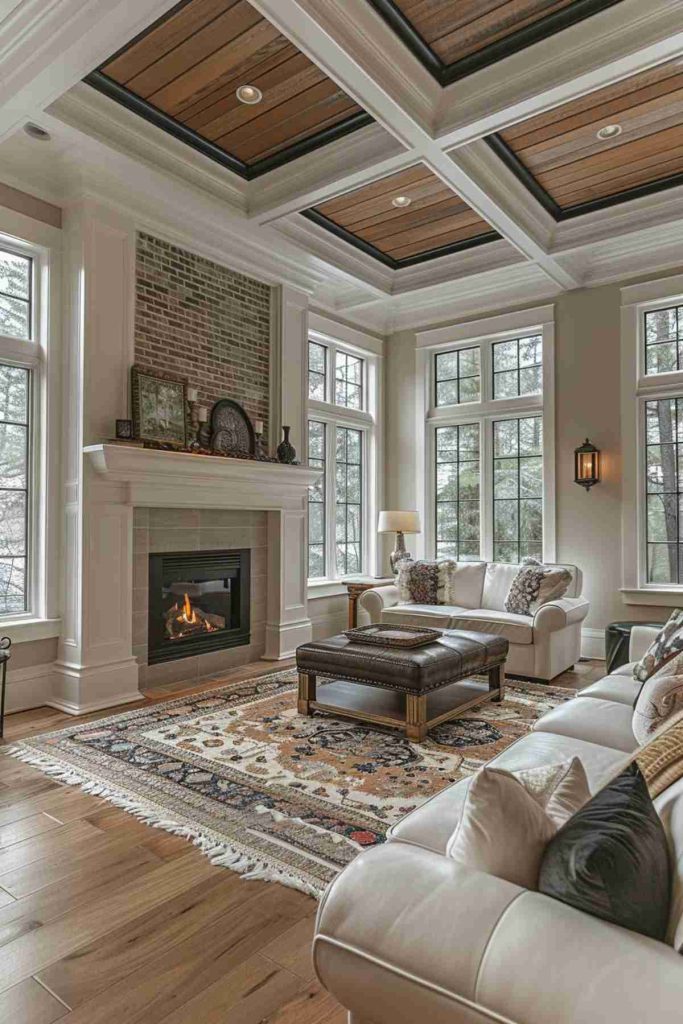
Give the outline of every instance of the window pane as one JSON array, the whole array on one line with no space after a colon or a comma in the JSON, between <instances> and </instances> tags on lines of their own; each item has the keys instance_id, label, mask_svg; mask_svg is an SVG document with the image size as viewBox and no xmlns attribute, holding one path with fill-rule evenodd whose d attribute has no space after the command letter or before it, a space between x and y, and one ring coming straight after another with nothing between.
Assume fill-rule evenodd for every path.
<instances>
[{"instance_id":1,"label":"window pane","mask_svg":"<svg viewBox=\"0 0 683 1024\"><path fill-rule=\"evenodd\" d=\"M676 371L683 368L683 306L674 306L644 313L645 337L645 374L652 374Z\"/></svg>"},{"instance_id":2,"label":"window pane","mask_svg":"<svg viewBox=\"0 0 683 1024\"><path fill-rule=\"evenodd\" d=\"M493 467L493 506L494 560L500 561L517 562L528 556L542 557L543 535L542 416L496 421L493 425L494 462Z\"/></svg>"},{"instance_id":3,"label":"window pane","mask_svg":"<svg viewBox=\"0 0 683 1024\"><path fill-rule=\"evenodd\" d=\"M538 334L508 341L493 343L493 399L502 399L542 393L542 337Z\"/></svg>"},{"instance_id":4,"label":"window pane","mask_svg":"<svg viewBox=\"0 0 683 1024\"><path fill-rule=\"evenodd\" d=\"M681 575L683 556L681 517L682 497L680 472L683 446L680 442L683 417L683 399L673 398L647 402L645 406L646 440L645 460L647 581L653 583L679 584L683 579ZM656 326L663 325L661 319Z\"/></svg>"},{"instance_id":5,"label":"window pane","mask_svg":"<svg viewBox=\"0 0 683 1024\"><path fill-rule=\"evenodd\" d=\"M309 421L308 450L308 461L311 468L322 470L321 478L309 489L308 502L309 523L308 528L308 578L325 577L325 552L326 514L325 493L326 463L325 458L326 426L323 422Z\"/></svg>"},{"instance_id":6,"label":"window pane","mask_svg":"<svg viewBox=\"0 0 683 1024\"><path fill-rule=\"evenodd\" d=\"M327 350L325 346L309 341L308 346L308 397L314 400L326 401L326 380Z\"/></svg>"},{"instance_id":7,"label":"window pane","mask_svg":"<svg viewBox=\"0 0 683 1024\"><path fill-rule=\"evenodd\" d=\"M477 560L480 556L480 489L479 424L466 424L459 426L437 428L435 446L436 468L436 551L438 557L450 556L460 560Z\"/></svg>"},{"instance_id":8,"label":"window pane","mask_svg":"<svg viewBox=\"0 0 683 1024\"><path fill-rule=\"evenodd\" d=\"M27 585L29 470L29 420L30 373L27 369L0 365L0 615L27 610Z\"/></svg>"},{"instance_id":9,"label":"window pane","mask_svg":"<svg viewBox=\"0 0 683 1024\"><path fill-rule=\"evenodd\" d=\"M464 404L479 401L481 393L480 360L480 351L479 346L447 352L438 353L435 357L435 398L437 406Z\"/></svg>"},{"instance_id":10,"label":"window pane","mask_svg":"<svg viewBox=\"0 0 683 1024\"><path fill-rule=\"evenodd\" d=\"M335 515L335 543L337 572L342 576L362 571L362 552L363 538L362 519L363 501L362 468L363 451L362 442L362 432L351 428L337 427L336 432Z\"/></svg>"},{"instance_id":11,"label":"window pane","mask_svg":"<svg viewBox=\"0 0 683 1024\"><path fill-rule=\"evenodd\" d=\"M363 409L363 359L337 350L335 364L335 383L334 400L336 404L353 409Z\"/></svg>"},{"instance_id":12,"label":"window pane","mask_svg":"<svg viewBox=\"0 0 683 1024\"><path fill-rule=\"evenodd\" d=\"M30 305L27 301L10 297L0 294L0 334L7 336L27 340L30 336Z\"/></svg>"}]
</instances>

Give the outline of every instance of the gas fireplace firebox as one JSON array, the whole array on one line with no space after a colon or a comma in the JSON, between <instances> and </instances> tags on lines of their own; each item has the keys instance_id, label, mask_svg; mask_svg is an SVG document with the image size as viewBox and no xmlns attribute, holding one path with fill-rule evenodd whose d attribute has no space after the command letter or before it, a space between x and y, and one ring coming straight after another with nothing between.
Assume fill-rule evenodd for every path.
<instances>
[{"instance_id":1,"label":"gas fireplace firebox","mask_svg":"<svg viewBox=\"0 0 683 1024\"><path fill-rule=\"evenodd\" d=\"M153 664L250 643L250 551L246 549L235 550L161 553L149 555L148 663Z\"/></svg>"}]
</instances>

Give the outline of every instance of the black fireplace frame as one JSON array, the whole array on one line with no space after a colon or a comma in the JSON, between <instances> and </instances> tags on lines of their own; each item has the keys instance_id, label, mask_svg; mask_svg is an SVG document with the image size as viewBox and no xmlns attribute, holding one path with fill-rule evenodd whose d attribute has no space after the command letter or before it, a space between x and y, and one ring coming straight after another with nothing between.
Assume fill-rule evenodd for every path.
<instances>
[{"instance_id":1,"label":"black fireplace frame","mask_svg":"<svg viewBox=\"0 0 683 1024\"><path fill-rule=\"evenodd\" d=\"M243 645L250 644L250 597L251 549L167 552L149 554L148 659L150 665ZM238 601L232 605L230 627L213 632L190 637L178 642L167 637L163 626L162 607L162 586L181 577L186 572L199 582L220 577L239 580L237 591Z\"/></svg>"}]
</instances>

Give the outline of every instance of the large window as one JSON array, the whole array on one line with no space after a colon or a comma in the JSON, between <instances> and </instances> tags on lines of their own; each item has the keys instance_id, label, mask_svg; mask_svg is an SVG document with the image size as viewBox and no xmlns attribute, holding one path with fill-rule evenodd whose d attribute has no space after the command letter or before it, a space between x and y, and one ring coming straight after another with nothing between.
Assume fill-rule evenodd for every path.
<instances>
[{"instance_id":1,"label":"large window","mask_svg":"<svg viewBox=\"0 0 683 1024\"><path fill-rule=\"evenodd\" d=\"M32 259L19 254L0 250L0 616L5 617L25 613L29 608L29 576L31 473L31 368L21 365L21 349L16 342L29 342L32 334Z\"/></svg>"},{"instance_id":2,"label":"large window","mask_svg":"<svg viewBox=\"0 0 683 1024\"><path fill-rule=\"evenodd\" d=\"M680 461L683 456L683 398L669 398L645 402L645 468L646 508L645 518L647 583L680 584L683 580L683 499Z\"/></svg>"},{"instance_id":3,"label":"large window","mask_svg":"<svg viewBox=\"0 0 683 1024\"><path fill-rule=\"evenodd\" d=\"M372 482L375 460L375 400L377 385L373 357L362 355L331 338L315 335L308 343L308 393L309 397L308 448L309 465L322 471L321 479L309 492L309 521L308 576L312 581L337 580L346 576L369 571L372 553L366 541L370 519L375 513Z\"/></svg>"},{"instance_id":4,"label":"large window","mask_svg":"<svg viewBox=\"0 0 683 1024\"><path fill-rule=\"evenodd\" d=\"M554 561L554 487L553 338L552 309L544 307L524 313L492 318L457 328L440 328L418 334L419 362L430 382L421 392L431 403L425 410L427 433L425 452L425 551L428 557L451 557L459 561L488 560L516 563L529 556ZM449 344L451 330L461 338ZM531 316L540 314L535 327Z\"/></svg>"},{"instance_id":5,"label":"large window","mask_svg":"<svg viewBox=\"0 0 683 1024\"><path fill-rule=\"evenodd\" d=\"M669 307L649 310L644 313L645 371L647 375L683 370L683 305L674 305Z\"/></svg>"}]
</instances>

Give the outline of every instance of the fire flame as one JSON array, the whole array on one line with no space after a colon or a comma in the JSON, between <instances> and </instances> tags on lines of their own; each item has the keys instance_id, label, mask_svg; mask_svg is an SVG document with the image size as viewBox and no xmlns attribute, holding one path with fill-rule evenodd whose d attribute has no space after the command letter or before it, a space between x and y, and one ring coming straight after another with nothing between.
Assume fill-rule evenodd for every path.
<instances>
[{"instance_id":1,"label":"fire flame","mask_svg":"<svg viewBox=\"0 0 683 1024\"><path fill-rule=\"evenodd\" d=\"M183 613L183 618L185 622L193 624L197 622L195 610L191 605L189 597L187 593L184 594Z\"/></svg>"}]
</instances>

